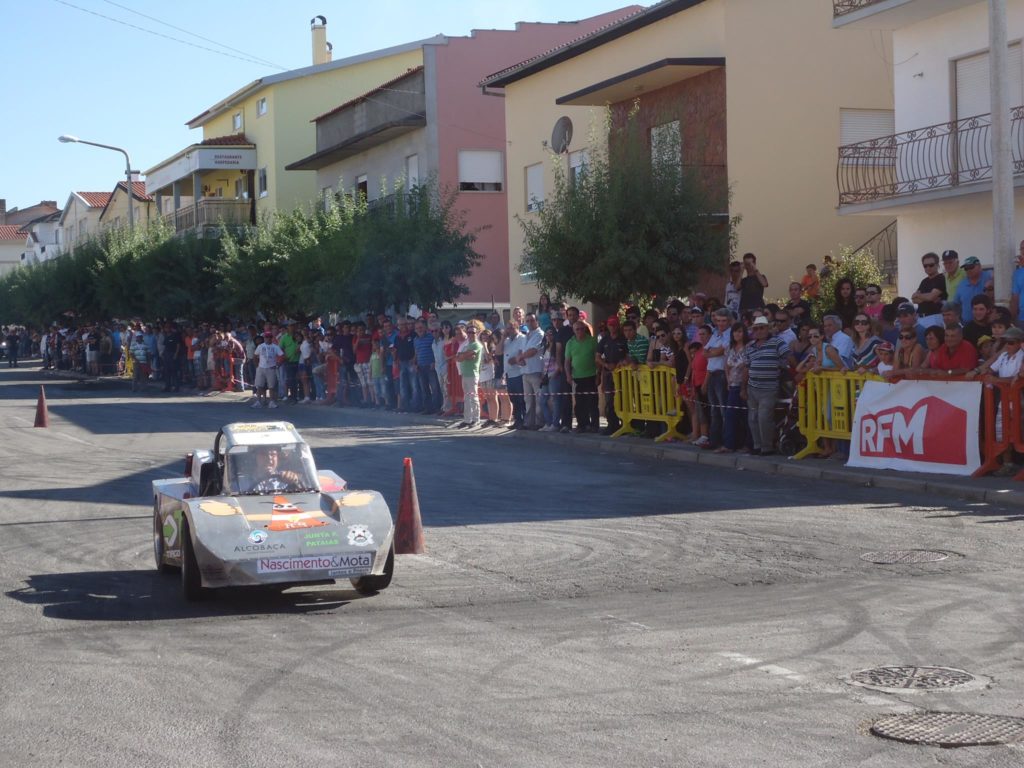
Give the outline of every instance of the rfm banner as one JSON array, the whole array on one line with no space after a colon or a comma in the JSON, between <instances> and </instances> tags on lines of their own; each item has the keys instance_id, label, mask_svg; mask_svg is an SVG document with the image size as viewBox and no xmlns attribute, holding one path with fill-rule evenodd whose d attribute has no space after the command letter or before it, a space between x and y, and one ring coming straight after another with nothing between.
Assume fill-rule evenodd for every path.
<instances>
[{"instance_id":1,"label":"rfm banner","mask_svg":"<svg viewBox=\"0 0 1024 768\"><path fill-rule=\"evenodd\" d=\"M849 466L947 474L970 475L980 466L979 417L983 385L978 382L905 381L894 384L868 381L857 400L853 425Z\"/></svg>"}]
</instances>

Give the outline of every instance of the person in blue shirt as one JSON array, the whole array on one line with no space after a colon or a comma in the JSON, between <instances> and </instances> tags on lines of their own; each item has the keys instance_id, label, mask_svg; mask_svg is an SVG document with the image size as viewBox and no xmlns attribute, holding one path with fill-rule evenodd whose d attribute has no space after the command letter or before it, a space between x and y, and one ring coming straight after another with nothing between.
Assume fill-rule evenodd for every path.
<instances>
[{"instance_id":1,"label":"person in blue shirt","mask_svg":"<svg viewBox=\"0 0 1024 768\"><path fill-rule=\"evenodd\" d=\"M953 300L961 305L961 322L965 325L972 320L971 300L976 296L984 294L986 286L992 284L992 275L991 271L982 270L980 260L976 257L972 256L965 259L962 263L966 276L957 287Z\"/></svg>"},{"instance_id":2,"label":"person in blue shirt","mask_svg":"<svg viewBox=\"0 0 1024 768\"><path fill-rule=\"evenodd\" d=\"M1024 322L1024 302L1021 300L1024 293L1024 241L1020 241L1017 259L1017 265L1012 278L1011 299L1010 308L1014 322L1020 327Z\"/></svg>"}]
</instances>

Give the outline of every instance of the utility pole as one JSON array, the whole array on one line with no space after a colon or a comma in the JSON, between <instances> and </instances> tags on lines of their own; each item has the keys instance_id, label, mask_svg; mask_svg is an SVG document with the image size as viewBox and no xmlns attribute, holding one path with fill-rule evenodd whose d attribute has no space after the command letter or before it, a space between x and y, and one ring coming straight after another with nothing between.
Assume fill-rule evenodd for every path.
<instances>
[{"instance_id":1,"label":"utility pole","mask_svg":"<svg viewBox=\"0 0 1024 768\"><path fill-rule=\"evenodd\" d=\"M995 299L999 305L1009 306L1015 255L1013 164L1011 142L1011 122L1009 98L1007 16L1006 0L989 0L991 123L990 133L992 166L993 248Z\"/></svg>"}]
</instances>

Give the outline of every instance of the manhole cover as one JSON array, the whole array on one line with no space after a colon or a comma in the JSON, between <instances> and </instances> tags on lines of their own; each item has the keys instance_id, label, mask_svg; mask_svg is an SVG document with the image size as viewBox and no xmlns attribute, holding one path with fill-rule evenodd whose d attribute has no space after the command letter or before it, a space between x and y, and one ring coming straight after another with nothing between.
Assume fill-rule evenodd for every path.
<instances>
[{"instance_id":1,"label":"manhole cover","mask_svg":"<svg viewBox=\"0 0 1024 768\"><path fill-rule=\"evenodd\" d=\"M861 555L862 560L878 564L907 564L936 562L949 558L951 552L927 550L896 550L890 551L867 552Z\"/></svg>"},{"instance_id":2,"label":"manhole cover","mask_svg":"<svg viewBox=\"0 0 1024 768\"><path fill-rule=\"evenodd\" d=\"M1024 720L1015 717L943 712L922 712L886 716L874 722L869 729L874 735L907 743L920 744L944 747L987 746L1015 743L1024 739Z\"/></svg>"},{"instance_id":3,"label":"manhole cover","mask_svg":"<svg viewBox=\"0 0 1024 768\"><path fill-rule=\"evenodd\" d=\"M908 666L887 666L858 671L849 676L848 682L858 686L882 691L902 693L947 690L955 687L960 690L987 687L991 679L973 675L961 669L932 666Z\"/></svg>"}]
</instances>

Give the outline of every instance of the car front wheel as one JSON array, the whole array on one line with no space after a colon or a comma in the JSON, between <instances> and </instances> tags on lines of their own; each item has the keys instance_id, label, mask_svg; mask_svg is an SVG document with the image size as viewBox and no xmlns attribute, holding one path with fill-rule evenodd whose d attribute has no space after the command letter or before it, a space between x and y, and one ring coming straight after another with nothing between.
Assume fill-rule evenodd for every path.
<instances>
[{"instance_id":1,"label":"car front wheel","mask_svg":"<svg viewBox=\"0 0 1024 768\"><path fill-rule=\"evenodd\" d=\"M351 579L352 586L360 595L372 595L385 589L390 585L393 576L395 552L393 542L388 553L384 568L383 573L379 575L369 575Z\"/></svg>"},{"instance_id":2,"label":"car front wheel","mask_svg":"<svg viewBox=\"0 0 1024 768\"><path fill-rule=\"evenodd\" d=\"M202 586L201 576L188 524L183 517L180 530L182 558L181 576L183 595L187 601L199 601L205 599L208 595L208 589Z\"/></svg>"}]
</instances>

